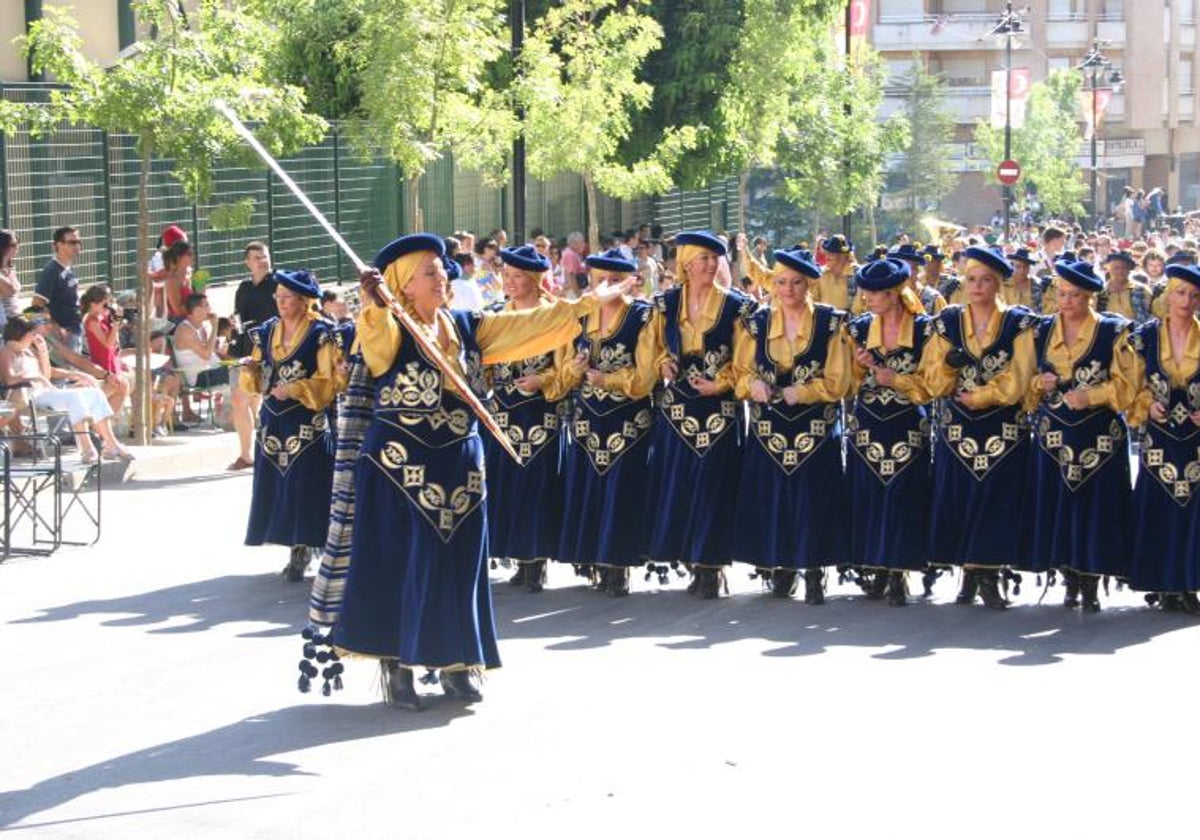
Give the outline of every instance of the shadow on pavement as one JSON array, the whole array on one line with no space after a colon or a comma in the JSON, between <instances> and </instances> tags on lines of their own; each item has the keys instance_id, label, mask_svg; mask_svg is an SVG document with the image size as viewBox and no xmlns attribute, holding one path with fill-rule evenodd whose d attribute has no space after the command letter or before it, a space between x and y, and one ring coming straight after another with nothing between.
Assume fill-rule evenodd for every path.
<instances>
[{"instance_id":1,"label":"shadow on pavement","mask_svg":"<svg viewBox=\"0 0 1200 840\"><path fill-rule=\"evenodd\" d=\"M232 575L111 599L98 599L42 609L38 615L9 622L15 624L69 621L87 615L112 613L120 616L103 621L103 626L120 627L151 625L188 618L189 623L151 629L147 632L169 634L205 631L223 624L235 622L260 622L275 626L268 629L239 633L244 638L274 637L298 634L307 621L308 584L285 583L277 574L259 575Z\"/></svg>"},{"instance_id":2,"label":"shadow on pavement","mask_svg":"<svg viewBox=\"0 0 1200 840\"><path fill-rule=\"evenodd\" d=\"M404 713L379 704L371 706L340 705L317 702L270 711L214 730L126 754L47 779L28 789L0 792L0 826L11 826L28 817L60 806L75 799L103 789L161 781L210 776L286 777L311 775L299 769L298 765L267 757L333 744L446 726L456 718L474 714L461 704L436 696L420 714Z\"/></svg>"},{"instance_id":3,"label":"shadow on pavement","mask_svg":"<svg viewBox=\"0 0 1200 840\"><path fill-rule=\"evenodd\" d=\"M832 594L824 606L806 606L802 601L777 599L758 593L739 593L714 601L697 600L678 589L637 592L616 600L577 586L549 589L536 596L504 585L493 585L493 593L499 639L568 639L547 644L547 651L566 651L602 647L623 639L662 637L661 646L671 649L703 649L747 639L761 639L777 644L762 655L776 657L800 657L820 654L832 647L897 648L873 655L880 660L902 660L933 656L940 650L956 649L997 652L999 664L1028 666L1059 663L1064 655L1111 654L1173 631L1200 626L1195 619L1133 606L1113 606L1091 616L1065 609L1049 595L1044 605L1019 604L1001 612L916 599L903 609L849 595Z\"/></svg>"}]
</instances>

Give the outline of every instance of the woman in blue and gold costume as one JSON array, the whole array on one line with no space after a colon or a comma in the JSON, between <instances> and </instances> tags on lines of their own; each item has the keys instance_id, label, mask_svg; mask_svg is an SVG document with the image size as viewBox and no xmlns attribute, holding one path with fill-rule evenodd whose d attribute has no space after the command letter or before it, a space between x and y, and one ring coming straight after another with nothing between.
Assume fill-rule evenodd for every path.
<instances>
[{"instance_id":1,"label":"woman in blue and gold costume","mask_svg":"<svg viewBox=\"0 0 1200 840\"><path fill-rule=\"evenodd\" d=\"M932 321L908 284L910 269L903 261L889 258L870 262L859 270L857 281L870 312L853 320L848 327L854 346L853 378L856 392L852 413L847 422L847 479L852 509L850 563L872 573L862 581L870 599L886 598L895 607L907 603L905 572L924 570L930 560L928 527L931 489L928 412L924 406L932 398L918 370L924 349L932 334Z\"/></svg>"},{"instance_id":2,"label":"woman in blue and gold costume","mask_svg":"<svg viewBox=\"0 0 1200 840\"><path fill-rule=\"evenodd\" d=\"M1128 414L1129 425L1145 428L1140 447L1140 467L1134 493L1134 533L1130 584L1135 589L1153 593L1147 598L1167 610L1182 609L1194 614L1200 613L1197 591L1200 587L1200 322L1196 314L1200 304L1200 267L1173 264L1166 269L1165 320L1153 319L1135 329L1130 340L1137 357L1139 391Z\"/></svg>"},{"instance_id":3,"label":"woman in blue and gold costume","mask_svg":"<svg viewBox=\"0 0 1200 840\"><path fill-rule=\"evenodd\" d=\"M576 390L565 470L565 516L556 559L587 570L598 590L618 598L629 593L630 568L643 562L646 548L645 518L649 452L653 413L650 395L656 380L653 337L648 327L652 311L649 302L619 296L582 320L582 334L562 352L570 359L563 367L564 388ZM638 266L614 249L586 258L591 288L627 286Z\"/></svg>"},{"instance_id":4,"label":"woman in blue and gold costume","mask_svg":"<svg viewBox=\"0 0 1200 840\"><path fill-rule=\"evenodd\" d=\"M796 589L798 571L804 570L806 603L824 603L823 567L845 559L849 522L841 459L841 402L851 387L851 353L844 311L812 301L808 290L822 275L808 250L775 251L776 265L772 280L772 304L749 314L735 340L734 363L737 396L750 402L749 440L744 451L735 518L734 559L754 565L764 577L769 574L773 595L788 598Z\"/></svg>"},{"instance_id":5,"label":"woman in blue and gold costume","mask_svg":"<svg viewBox=\"0 0 1200 840\"><path fill-rule=\"evenodd\" d=\"M755 303L747 296L714 283L726 247L721 240L707 230L676 234L676 265L681 284L654 297L652 324L657 370L665 383L658 396L658 414L652 437L649 518L651 526L648 555L664 563L689 563L694 577L688 591L706 599L720 595L724 565L729 565L734 525L733 510L743 430L740 406L733 393L734 379L732 362L735 334Z\"/></svg>"},{"instance_id":6,"label":"woman in blue and gold costume","mask_svg":"<svg viewBox=\"0 0 1200 840\"><path fill-rule=\"evenodd\" d=\"M934 560L963 566L963 578L958 603L971 604L979 594L987 607L1001 609L1008 606L998 587L1000 570L1021 560L1024 519L1023 501L1030 455L1029 426L1023 404L1037 369L1033 338L1036 317L1023 307L1007 307L998 299L1002 284L1014 271L1001 252L973 246L965 251L966 261L960 280L967 304L947 306L935 319L935 331L924 353L920 373L936 403L939 412L933 458L934 476L930 550Z\"/></svg>"},{"instance_id":7,"label":"woman in blue and gold costume","mask_svg":"<svg viewBox=\"0 0 1200 840\"><path fill-rule=\"evenodd\" d=\"M414 709L421 707L411 671L416 665L440 670L444 692L469 701L481 700L477 672L499 666L486 566L487 534L483 447L472 410L391 312L379 304L376 289L382 281L474 390L482 390L482 365L530 357L566 343L578 333L582 307L559 303L522 312L485 313L445 310L447 287L443 240L430 234L414 234L392 241L373 260L379 272L363 272L364 308L357 321L358 344L368 371L373 408L355 464L352 505L342 510L339 531L350 548L341 603L330 597L322 605L322 614L334 622L330 640L337 650L379 659L388 704Z\"/></svg>"},{"instance_id":8,"label":"woman in blue and gold costume","mask_svg":"<svg viewBox=\"0 0 1200 840\"><path fill-rule=\"evenodd\" d=\"M486 371L492 389L491 410L522 460L518 464L490 437L485 448L489 491L492 499L488 519L490 555L520 564L510 583L525 586L531 593L543 590L547 560L555 555L562 526L563 485L561 467L565 441L561 433L567 410L566 393L556 362L553 346L543 352L490 365ZM541 290L540 279L551 263L530 245L501 250L505 303L494 311L519 312L555 305Z\"/></svg>"},{"instance_id":9,"label":"woman in blue and gold costume","mask_svg":"<svg viewBox=\"0 0 1200 840\"><path fill-rule=\"evenodd\" d=\"M276 271L277 286L275 297L279 314L250 331L253 344L251 363L244 366L239 386L248 393L265 395L261 409L254 470L253 494L245 541L247 545L277 544L291 546L291 558L283 573L288 581L302 581L313 550L324 546L327 532L333 464L327 409L346 382L332 328L313 307L321 291L309 271Z\"/></svg>"},{"instance_id":10,"label":"woman in blue and gold costume","mask_svg":"<svg viewBox=\"0 0 1200 840\"><path fill-rule=\"evenodd\" d=\"M1056 262L1058 313L1039 322L1035 338L1039 374L1033 379L1031 396L1038 401L1034 419L1035 449L1029 497L1031 522L1029 560L1033 570L1062 569L1068 591L1063 605L1093 612L1100 610L1098 593L1100 576L1127 576L1132 526L1127 428L1121 413L1133 403L1137 361L1125 335L1129 321L1094 311L1093 300L1104 286L1089 262Z\"/></svg>"}]
</instances>

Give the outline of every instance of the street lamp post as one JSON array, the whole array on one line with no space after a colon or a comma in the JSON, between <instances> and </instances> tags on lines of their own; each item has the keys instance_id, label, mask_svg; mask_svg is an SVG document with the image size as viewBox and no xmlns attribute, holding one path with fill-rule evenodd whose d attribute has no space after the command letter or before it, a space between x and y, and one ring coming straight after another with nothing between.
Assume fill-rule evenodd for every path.
<instances>
[{"instance_id":1,"label":"street lamp post","mask_svg":"<svg viewBox=\"0 0 1200 840\"><path fill-rule=\"evenodd\" d=\"M1113 68L1111 60L1101 51L1101 41L1094 38L1091 50L1076 68L1084 73L1084 77L1088 84L1091 98L1090 179L1090 205L1093 225L1098 228L1102 220L1099 204L1098 194L1099 180L1098 175L1099 93L1104 89L1101 84L1101 74L1106 72L1108 89L1114 93L1124 80L1120 70Z\"/></svg>"},{"instance_id":2,"label":"street lamp post","mask_svg":"<svg viewBox=\"0 0 1200 840\"><path fill-rule=\"evenodd\" d=\"M1003 36L1005 40L1005 110L1004 161L1012 160L1011 142L1012 138L1012 54L1014 38L1025 32L1023 18L1028 9L1014 10L1010 0L999 20L989 34ZM1003 212L1003 241L1009 241L1011 225L1011 212L1013 200L1013 187L1005 184L1002 188Z\"/></svg>"}]
</instances>

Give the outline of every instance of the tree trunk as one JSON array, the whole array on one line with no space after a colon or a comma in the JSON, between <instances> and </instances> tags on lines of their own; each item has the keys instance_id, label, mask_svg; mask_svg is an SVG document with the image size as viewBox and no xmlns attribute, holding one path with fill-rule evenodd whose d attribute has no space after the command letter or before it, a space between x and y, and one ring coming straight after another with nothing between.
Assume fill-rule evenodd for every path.
<instances>
[{"instance_id":1,"label":"tree trunk","mask_svg":"<svg viewBox=\"0 0 1200 840\"><path fill-rule=\"evenodd\" d=\"M140 138L141 155L138 182L137 240L135 250L135 258L138 281L137 292L138 319L137 325L135 373L135 392L132 399L135 442L142 447L151 443L151 428L153 420L152 397L153 384L150 363L150 323L152 314L153 282L148 271L149 210L148 205L148 185L153 149L153 139L146 134Z\"/></svg>"},{"instance_id":2,"label":"tree trunk","mask_svg":"<svg viewBox=\"0 0 1200 840\"><path fill-rule=\"evenodd\" d=\"M746 217L748 206L748 181L749 171L745 170L739 175L738 186L738 227L740 231L747 232Z\"/></svg>"},{"instance_id":3,"label":"tree trunk","mask_svg":"<svg viewBox=\"0 0 1200 840\"><path fill-rule=\"evenodd\" d=\"M873 248L875 243L880 241L878 235L875 214L875 207L873 202L868 202L866 206L866 212L870 237L870 241L869 246ZM864 253L864 250L860 248L859 253Z\"/></svg>"},{"instance_id":4,"label":"tree trunk","mask_svg":"<svg viewBox=\"0 0 1200 840\"><path fill-rule=\"evenodd\" d=\"M595 185L590 176L584 174L583 179L586 203L588 238L590 253L598 255L600 248L599 225Z\"/></svg>"},{"instance_id":5,"label":"tree trunk","mask_svg":"<svg viewBox=\"0 0 1200 840\"><path fill-rule=\"evenodd\" d=\"M420 198L421 174L407 180L405 193L406 203L406 213L410 228L409 233L424 231L423 211L420 205Z\"/></svg>"}]
</instances>

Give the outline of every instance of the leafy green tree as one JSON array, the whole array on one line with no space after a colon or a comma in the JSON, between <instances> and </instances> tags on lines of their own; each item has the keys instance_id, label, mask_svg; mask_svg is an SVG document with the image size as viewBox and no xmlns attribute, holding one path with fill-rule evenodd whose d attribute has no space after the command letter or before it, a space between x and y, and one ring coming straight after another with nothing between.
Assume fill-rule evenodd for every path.
<instances>
[{"instance_id":1,"label":"leafy green tree","mask_svg":"<svg viewBox=\"0 0 1200 840\"><path fill-rule=\"evenodd\" d=\"M805 72L798 90L808 93L794 99L794 123L781 133L778 163L784 174L784 194L800 208L815 212L818 219L842 215L860 208L871 208L877 201L884 181L884 165L888 155L903 148L909 134L906 120L898 114L881 123L876 116L883 98L883 66L876 53L864 47L857 52L854 66L847 73L837 45L830 36L814 44L814 60L805 64Z\"/></svg>"},{"instance_id":2,"label":"leafy green tree","mask_svg":"<svg viewBox=\"0 0 1200 840\"><path fill-rule=\"evenodd\" d=\"M6 132L24 125L37 132L65 122L134 135L139 155L137 263L141 275L138 290L139 321L135 426L140 444L149 443L151 381L149 368L151 280L146 273L149 251L147 186L152 156L171 160L174 175L190 198L200 201L212 190L212 173L219 161L230 158L248 161L252 156L228 122L211 107L214 99L225 99L245 120L256 122L259 139L277 155L320 140L326 127L323 120L306 112L303 90L274 82L265 69L276 43L274 30L265 21L217 0L201 0L186 18L175 0L134 0L139 25L155 35L139 42L132 54L111 68L102 68L84 55L77 25L65 8L46 6L43 18L32 25L21 45L35 71L44 73L66 87L54 91L49 103L9 105L0 114Z\"/></svg>"},{"instance_id":3,"label":"leafy green tree","mask_svg":"<svg viewBox=\"0 0 1200 840\"><path fill-rule=\"evenodd\" d=\"M782 135L802 132L795 119L805 112L802 101L824 95L821 91L807 87L813 62L825 57L814 45L826 39L844 5L840 0L795 0L783 4L776 0L743 0L744 21L738 36L738 48L729 59L728 80L716 107L715 117L707 133L710 147L716 146L716 160L725 173L739 172L739 219L745 220L749 170L774 166Z\"/></svg>"},{"instance_id":4,"label":"leafy green tree","mask_svg":"<svg viewBox=\"0 0 1200 840\"><path fill-rule=\"evenodd\" d=\"M947 193L953 189L957 177L953 171L950 150L955 130L954 118L946 109L945 82L941 75L928 72L921 54L914 54L909 72L898 82L904 93L909 135L897 172L903 185L899 191L904 197L908 211L905 226L914 228L923 212L935 209Z\"/></svg>"},{"instance_id":5,"label":"leafy green tree","mask_svg":"<svg viewBox=\"0 0 1200 840\"><path fill-rule=\"evenodd\" d=\"M644 111L651 103L652 87L640 77L645 58L659 45L663 30L646 12L649 4L640 0L562 0L532 24L517 68L516 99L525 111L523 126L529 171L534 177L549 178L561 173L577 173L583 180L589 218L589 239L594 249L599 243L596 190L624 199L668 190L672 185L671 171L682 153L695 143L695 133L689 128L664 130L655 149L632 163L621 161L621 148L633 132L633 114Z\"/></svg>"},{"instance_id":6,"label":"leafy green tree","mask_svg":"<svg viewBox=\"0 0 1200 840\"><path fill-rule=\"evenodd\" d=\"M358 79L358 108L350 125L351 135L364 151L381 149L397 163L407 181L407 218L415 230L423 227L419 201L420 180L429 165L449 151L458 165L481 172L490 183L498 183L506 172L508 152L517 126L508 92L489 83L496 66L507 53L509 40L503 0L355 0L361 7L361 25L334 51L349 62L347 71Z\"/></svg>"},{"instance_id":7,"label":"leafy green tree","mask_svg":"<svg viewBox=\"0 0 1200 840\"><path fill-rule=\"evenodd\" d=\"M1082 201L1087 191L1077 160L1081 139L1078 121L1078 95L1081 85L1079 75L1066 69L1051 72L1043 82L1035 83L1030 89L1023 128L1012 130L1012 155L1022 165L1023 177L1036 186L1039 199L1045 211L1053 215L1084 212ZM985 151L987 159L996 167L1004 158L1004 131L980 120L976 128L976 141Z\"/></svg>"}]
</instances>

